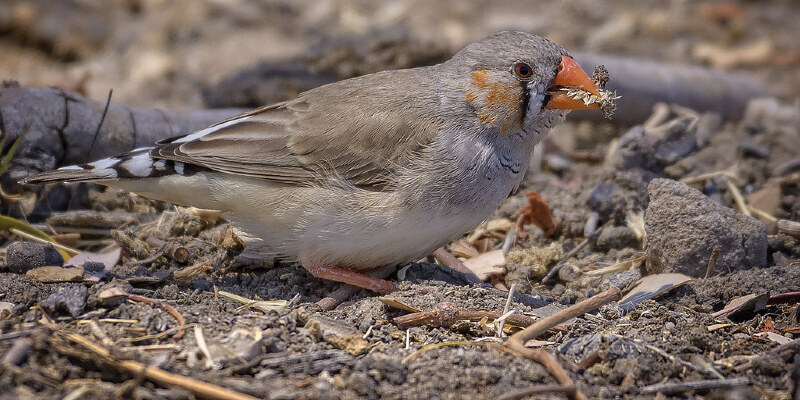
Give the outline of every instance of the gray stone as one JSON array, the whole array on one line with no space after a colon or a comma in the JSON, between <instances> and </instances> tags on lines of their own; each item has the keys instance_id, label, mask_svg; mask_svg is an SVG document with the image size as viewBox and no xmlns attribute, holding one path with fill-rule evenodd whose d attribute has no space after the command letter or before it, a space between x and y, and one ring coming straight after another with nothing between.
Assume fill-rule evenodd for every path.
<instances>
[{"instance_id":1,"label":"gray stone","mask_svg":"<svg viewBox=\"0 0 800 400\"><path fill-rule=\"evenodd\" d=\"M679 182L666 179L654 179L648 187L650 201L646 211L645 226L648 241L647 258L647 269L650 273L673 272L681 273L694 277L703 277L714 247L719 246L720 250L712 276L733 271L766 266L767 256L767 246L766 229L760 221L713 202L699 191Z\"/></svg>"},{"instance_id":2,"label":"gray stone","mask_svg":"<svg viewBox=\"0 0 800 400\"><path fill-rule=\"evenodd\" d=\"M6 256L6 264L10 272L25 274L28 270L44 266L59 266L63 265L63 258L53 246L32 242L27 242L22 241L12 243L7 247Z\"/></svg>"},{"instance_id":3,"label":"gray stone","mask_svg":"<svg viewBox=\"0 0 800 400\"><path fill-rule=\"evenodd\" d=\"M596 245L598 250L605 251L612 249L620 249L639 246L638 240L633 230L626 226L610 226L605 228L598 237Z\"/></svg>"},{"instance_id":4,"label":"gray stone","mask_svg":"<svg viewBox=\"0 0 800 400\"><path fill-rule=\"evenodd\" d=\"M68 312L72 317L76 317L82 314L86 305L88 294L88 289L81 284L69 284L59 289L59 291L50 295L47 299L42 302L42 307L47 311L51 313Z\"/></svg>"}]
</instances>

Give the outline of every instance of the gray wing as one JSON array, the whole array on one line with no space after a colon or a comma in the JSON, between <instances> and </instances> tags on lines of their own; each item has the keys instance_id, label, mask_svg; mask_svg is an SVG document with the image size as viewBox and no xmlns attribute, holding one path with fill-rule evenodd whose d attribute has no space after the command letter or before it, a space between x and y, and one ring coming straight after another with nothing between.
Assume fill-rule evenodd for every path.
<instances>
[{"instance_id":1,"label":"gray wing","mask_svg":"<svg viewBox=\"0 0 800 400\"><path fill-rule=\"evenodd\" d=\"M249 176L287 185L303 185L313 181L334 176L345 179L354 186L369 189L378 189L392 184L390 177L394 171L406 165L414 155L433 140L438 128L431 118L421 117L403 104L407 99L393 96L383 87L374 88L356 81L345 90L336 90L335 84L319 88L305 93L295 100L261 108L217 124L207 129L160 144L151 151L151 156L200 166L222 172ZM373 98L377 101L356 102L351 100ZM327 96L331 91L337 96Z\"/></svg>"}]
</instances>

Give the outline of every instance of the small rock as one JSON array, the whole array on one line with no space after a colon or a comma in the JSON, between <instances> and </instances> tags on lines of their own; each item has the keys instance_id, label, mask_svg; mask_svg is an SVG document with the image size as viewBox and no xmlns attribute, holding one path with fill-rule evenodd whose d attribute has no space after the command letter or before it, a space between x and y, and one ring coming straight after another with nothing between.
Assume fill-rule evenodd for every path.
<instances>
[{"instance_id":1,"label":"small rock","mask_svg":"<svg viewBox=\"0 0 800 400\"><path fill-rule=\"evenodd\" d=\"M623 170L638 168L655 172L662 170L667 166L683 159L693 154L699 150L696 132L696 124L693 124L694 119L690 117L681 117L673 119L647 131L643 126L635 126L620 138L619 145L617 168Z\"/></svg>"},{"instance_id":2,"label":"small rock","mask_svg":"<svg viewBox=\"0 0 800 400\"><path fill-rule=\"evenodd\" d=\"M738 213L731 209L715 203L700 192L682 183L666 179L654 179L648 187L650 200L645 219L645 226L648 240L647 261L647 268L650 273L673 272L681 273L694 277L704 277L713 247L720 249L713 275L739 270L765 266L767 259L767 245L766 230L763 224L756 219Z\"/></svg>"},{"instance_id":3,"label":"small rock","mask_svg":"<svg viewBox=\"0 0 800 400\"><path fill-rule=\"evenodd\" d=\"M307 322L305 326L310 332L313 337L318 340L322 339L338 349L347 351L350 355L361 355L369 349L369 343L362 338L362 334L353 327L341 321L319 314L314 314Z\"/></svg>"},{"instance_id":4,"label":"small rock","mask_svg":"<svg viewBox=\"0 0 800 400\"><path fill-rule=\"evenodd\" d=\"M6 302L2 301L4 302L0 302L0 319L6 319L12 315L12 312L15 306L15 304L14 303Z\"/></svg>"},{"instance_id":5,"label":"small rock","mask_svg":"<svg viewBox=\"0 0 800 400\"><path fill-rule=\"evenodd\" d=\"M25 273L31 269L44 266L60 266L64 263L63 258L53 246L49 244L45 245L40 243L20 241L11 244L7 247L6 254L6 264L10 272L21 274Z\"/></svg>"},{"instance_id":6,"label":"small rock","mask_svg":"<svg viewBox=\"0 0 800 400\"><path fill-rule=\"evenodd\" d=\"M376 394L377 384L366 372L357 371L350 374L346 381L346 387L360 395L369 398L377 398L377 392Z\"/></svg>"},{"instance_id":7,"label":"small rock","mask_svg":"<svg viewBox=\"0 0 800 400\"><path fill-rule=\"evenodd\" d=\"M244 329L237 329L230 333L228 337L220 342L220 344L212 344L209 349L213 359L218 362L224 365L228 365L242 359L246 361L252 360L260 354L262 349L261 343L263 336L259 329L255 328L250 330Z\"/></svg>"},{"instance_id":8,"label":"small rock","mask_svg":"<svg viewBox=\"0 0 800 400\"><path fill-rule=\"evenodd\" d=\"M73 317L77 317L83 313L88 295L88 289L84 286L80 284L71 284L63 287L57 292L50 295L47 299L42 302L42 307L47 311L51 313L56 313L62 311L66 311Z\"/></svg>"},{"instance_id":9,"label":"small rock","mask_svg":"<svg viewBox=\"0 0 800 400\"><path fill-rule=\"evenodd\" d=\"M611 359L634 359L642 355L647 353L646 348L640 344L635 342L631 339L615 334L605 334L593 333L570 339L566 341L559 347L559 351L563 354L580 360L599 350L607 350L607 356Z\"/></svg>"},{"instance_id":10,"label":"small rock","mask_svg":"<svg viewBox=\"0 0 800 400\"><path fill-rule=\"evenodd\" d=\"M780 376L788 372L789 366L779 357L765 356L761 356L752 360L751 364L753 371L759 375L776 376Z\"/></svg>"},{"instance_id":11,"label":"small rock","mask_svg":"<svg viewBox=\"0 0 800 400\"><path fill-rule=\"evenodd\" d=\"M598 236L596 245L599 250L606 251L612 249L620 249L639 246L638 240L633 230L626 226L611 226L605 228Z\"/></svg>"}]
</instances>

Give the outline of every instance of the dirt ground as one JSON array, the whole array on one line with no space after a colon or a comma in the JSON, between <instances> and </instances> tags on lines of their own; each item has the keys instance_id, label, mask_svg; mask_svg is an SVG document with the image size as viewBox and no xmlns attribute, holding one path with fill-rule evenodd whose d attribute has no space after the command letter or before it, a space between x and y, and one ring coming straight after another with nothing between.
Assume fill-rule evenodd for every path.
<instances>
[{"instance_id":1,"label":"dirt ground","mask_svg":"<svg viewBox=\"0 0 800 400\"><path fill-rule=\"evenodd\" d=\"M390 277L401 289L387 296L421 311L451 303L460 310L487 310L503 315L510 286L516 289L509 308L538 320L613 287L636 294L640 278L656 276L670 290L642 301L615 302L561 324L529 344L548 350L588 398L799 399L800 359L796 337L800 332L800 235L777 221L800 222L800 41L800 7L791 1L757 2L590 2L330 1L11 1L0 4L0 77L33 86L56 86L103 100L113 88L113 101L135 106L172 108L241 107L283 99L321 83L380 70L430 64L444 59L467 43L498 30L514 29L545 35L571 50L701 66L749 74L763 81L768 99L753 99L740 119L727 121L712 113L665 105L635 127L574 120L554 129L541 147L519 192L507 199L488 222L449 246L451 252L465 261L514 243L483 285L428 258L403 267ZM321 311L315 303L340 286L313 278L300 266L250 255L232 229L214 213L176 207L137 196L83 185L70 210L55 210L47 220L31 222L81 250L96 252L120 248L119 256L83 263L79 275L63 277L77 271L34 268L62 263L56 250L2 230L4 259L0 267L0 399L87 399L91 398L188 399L196 396L174 384L157 383L118 360L130 360L260 398L427 399L494 398L530 387L558 384L542 365L492 346L520 328L509 321L501 339L493 317L441 325L402 326L395 318L409 313L362 290L331 311ZM555 223L515 224L532 191L544 198ZM711 381L710 389L660 388L651 385ZM683 273L691 279L680 285L665 284L668 273ZM80 343L81 337L110 352L104 356ZM729 313L730 301L752 296L747 304ZM552 392L530 398L565 398Z\"/></svg>"}]
</instances>

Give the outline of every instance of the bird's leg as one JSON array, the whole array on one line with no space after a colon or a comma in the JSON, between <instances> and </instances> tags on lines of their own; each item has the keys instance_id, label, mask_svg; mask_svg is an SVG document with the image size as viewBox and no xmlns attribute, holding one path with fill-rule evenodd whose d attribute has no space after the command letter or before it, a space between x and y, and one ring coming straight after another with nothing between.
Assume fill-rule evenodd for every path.
<instances>
[{"instance_id":1,"label":"bird's leg","mask_svg":"<svg viewBox=\"0 0 800 400\"><path fill-rule=\"evenodd\" d=\"M326 279L346 283L373 291L378 293L385 294L390 293L397 290L396 285L390 281L365 275L361 273L332 266L322 266L311 263L309 264L303 264L303 267L316 278Z\"/></svg>"}]
</instances>

